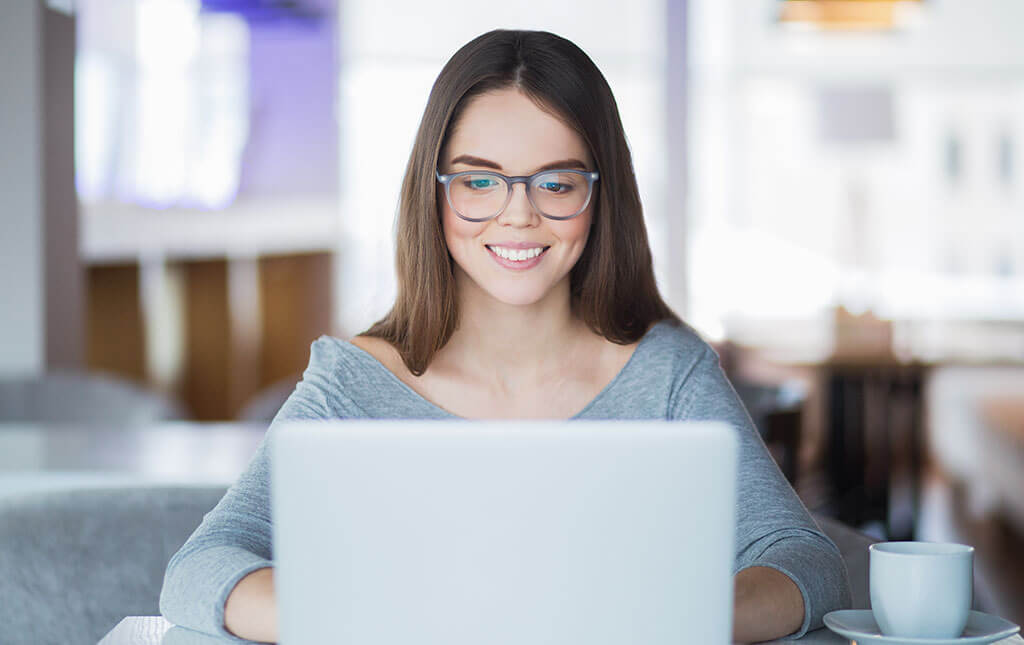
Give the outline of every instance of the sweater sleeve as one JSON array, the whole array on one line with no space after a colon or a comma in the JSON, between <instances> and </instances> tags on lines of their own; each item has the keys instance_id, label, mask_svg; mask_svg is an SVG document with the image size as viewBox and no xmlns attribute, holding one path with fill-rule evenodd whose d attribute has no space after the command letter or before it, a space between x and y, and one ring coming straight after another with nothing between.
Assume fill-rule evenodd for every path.
<instances>
[{"instance_id":1,"label":"sweater sleeve","mask_svg":"<svg viewBox=\"0 0 1024 645\"><path fill-rule=\"evenodd\" d=\"M159 599L160 614L174 624L237 642L249 642L230 633L224 625L224 609L227 597L241 579L255 570L273 566L270 506L270 476L269 443L281 421L338 417L340 393L331 387L328 348L324 342L317 341L312 345L310 362L301 380L273 420L246 469L212 510L206 514L198 527L168 562Z\"/></svg>"},{"instance_id":2,"label":"sweater sleeve","mask_svg":"<svg viewBox=\"0 0 1024 645\"><path fill-rule=\"evenodd\" d=\"M676 419L725 421L736 429L738 439L736 556L733 574L753 566L772 567L792 579L799 589L804 602L804 620L798 631L787 638L798 638L808 631L822 626L824 613L852 606L847 570L837 547L819 528L772 458L735 391L722 370L715 351L707 346L675 384L670 415Z\"/></svg>"}]
</instances>

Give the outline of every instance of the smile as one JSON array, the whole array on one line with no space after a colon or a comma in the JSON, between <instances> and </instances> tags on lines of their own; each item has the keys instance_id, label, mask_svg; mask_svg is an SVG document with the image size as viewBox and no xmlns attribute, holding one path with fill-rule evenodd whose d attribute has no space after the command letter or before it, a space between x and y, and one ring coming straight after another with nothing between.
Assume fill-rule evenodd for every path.
<instances>
[{"instance_id":1,"label":"smile","mask_svg":"<svg viewBox=\"0 0 1024 645\"><path fill-rule=\"evenodd\" d=\"M550 246L536 247L529 249L509 249L504 247L494 246L487 246L490 256L499 264L507 268L516 269L527 269L539 264L539 263Z\"/></svg>"},{"instance_id":2,"label":"smile","mask_svg":"<svg viewBox=\"0 0 1024 645\"><path fill-rule=\"evenodd\" d=\"M500 246L489 246L486 247L501 258L513 261L522 261L531 259L540 255L550 247L546 246L540 246L528 249L512 249Z\"/></svg>"}]
</instances>

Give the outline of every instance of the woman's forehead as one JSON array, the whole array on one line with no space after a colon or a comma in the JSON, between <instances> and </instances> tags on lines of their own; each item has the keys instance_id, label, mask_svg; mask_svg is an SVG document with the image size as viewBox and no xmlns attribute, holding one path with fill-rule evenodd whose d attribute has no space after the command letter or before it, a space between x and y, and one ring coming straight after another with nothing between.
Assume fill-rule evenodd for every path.
<instances>
[{"instance_id":1,"label":"woman's forehead","mask_svg":"<svg viewBox=\"0 0 1024 645\"><path fill-rule=\"evenodd\" d=\"M590 168L592 164L587 146L580 134L550 112L540 108L534 101L519 91L512 88L483 94L473 99L464 109L447 145L444 163L449 163L458 156L467 155L492 161L501 166L501 171L507 174L526 174L552 161L566 159L582 159Z\"/></svg>"}]
</instances>

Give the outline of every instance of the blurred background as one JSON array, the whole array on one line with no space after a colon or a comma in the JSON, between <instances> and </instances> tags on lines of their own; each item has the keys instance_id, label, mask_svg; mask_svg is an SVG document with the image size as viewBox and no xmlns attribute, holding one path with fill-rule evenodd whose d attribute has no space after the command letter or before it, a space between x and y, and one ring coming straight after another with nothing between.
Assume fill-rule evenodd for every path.
<instances>
[{"instance_id":1,"label":"blurred background","mask_svg":"<svg viewBox=\"0 0 1024 645\"><path fill-rule=\"evenodd\" d=\"M551 30L578 43L605 74L616 96L635 164L660 287L668 302L712 344L782 469L810 509L879 539L951 540L976 545L976 606L1024 624L1024 86L1024 2L1012 0L669 0L458 3L446 0L13 0L0 14L0 205L0 495L145 483L222 485L236 478L308 362L310 343L322 333L348 339L385 314L395 294L393 227L401 177L431 84L446 60L469 39L497 27Z\"/></svg>"}]
</instances>

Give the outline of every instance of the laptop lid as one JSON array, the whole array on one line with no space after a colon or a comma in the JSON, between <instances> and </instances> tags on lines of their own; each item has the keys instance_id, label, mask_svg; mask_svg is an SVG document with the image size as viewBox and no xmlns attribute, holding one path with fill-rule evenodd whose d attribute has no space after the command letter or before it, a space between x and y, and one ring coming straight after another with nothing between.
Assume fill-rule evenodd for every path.
<instances>
[{"instance_id":1,"label":"laptop lid","mask_svg":"<svg viewBox=\"0 0 1024 645\"><path fill-rule=\"evenodd\" d=\"M730 426L716 422L600 421L333 420L283 423L272 436L271 490L276 587L281 642L392 645L562 645L731 643L735 508L736 442Z\"/></svg>"}]
</instances>

